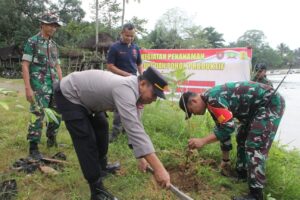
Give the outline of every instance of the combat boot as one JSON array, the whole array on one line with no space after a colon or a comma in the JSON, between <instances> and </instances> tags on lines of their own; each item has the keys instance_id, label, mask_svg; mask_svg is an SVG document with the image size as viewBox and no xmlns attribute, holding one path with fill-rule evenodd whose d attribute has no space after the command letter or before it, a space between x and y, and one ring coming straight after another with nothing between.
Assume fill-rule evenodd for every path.
<instances>
[{"instance_id":1,"label":"combat boot","mask_svg":"<svg viewBox=\"0 0 300 200\"><path fill-rule=\"evenodd\" d=\"M53 136L49 136L47 140L47 148L56 147L58 146L56 139L56 135L51 135Z\"/></svg>"},{"instance_id":2,"label":"combat boot","mask_svg":"<svg viewBox=\"0 0 300 200\"><path fill-rule=\"evenodd\" d=\"M101 171L101 177L103 178L105 177L109 174L115 174L117 170L120 170L120 163L118 162L112 163L108 163L107 161L107 157L103 157L105 158L100 158L100 165L102 170Z\"/></svg>"},{"instance_id":3,"label":"combat boot","mask_svg":"<svg viewBox=\"0 0 300 200\"><path fill-rule=\"evenodd\" d=\"M111 143L117 140L118 136L119 136L120 132L112 132L109 136L109 143Z\"/></svg>"},{"instance_id":4,"label":"combat boot","mask_svg":"<svg viewBox=\"0 0 300 200\"><path fill-rule=\"evenodd\" d=\"M247 181L247 177L248 175L247 174L247 170L243 169L236 169L237 176L237 180L242 182L246 182Z\"/></svg>"},{"instance_id":5,"label":"combat boot","mask_svg":"<svg viewBox=\"0 0 300 200\"><path fill-rule=\"evenodd\" d=\"M35 142L30 142L29 153L29 158L34 159L32 160L37 160L37 161L42 159L43 156L42 155L39 151L38 146L39 145Z\"/></svg>"},{"instance_id":6,"label":"combat boot","mask_svg":"<svg viewBox=\"0 0 300 200\"><path fill-rule=\"evenodd\" d=\"M234 197L233 200L263 200L263 193L262 188L251 188L250 186L250 191L248 195L241 197Z\"/></svg>"},{"instance_id":7,"label":"combat boot","mask_svg":"<svg viewBox=\"0 0 300 200\"><path fill-rule=\"evenodd\" d=\"M89 184L91 192L91 200L119 200L115 197L104 188L101 178L100 177L97 181L91 184Z\"/></svg>"}]
</instances>

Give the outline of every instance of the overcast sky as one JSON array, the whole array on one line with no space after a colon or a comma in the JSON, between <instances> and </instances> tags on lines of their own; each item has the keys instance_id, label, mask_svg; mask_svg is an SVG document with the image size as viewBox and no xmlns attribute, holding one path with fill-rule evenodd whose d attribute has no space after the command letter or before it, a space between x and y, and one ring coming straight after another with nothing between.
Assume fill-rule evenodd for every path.
<instances>
[{"instance_id":1,"label":"overcast sky","mask_svg":"<svg viewBox=\"0 0 300 200\"><path fill-rule=\"evenodd\" d=\"M157 20L169 9L177 7L185 12L190 16L194 16L192 20L193 24L205 27L211 26L215 28L217 32L222 33L226 43L235 41L248 30L255 29L263 31L266 36L266 40L270 45L271 47L276 48L279 43L286 43L292 50L300 47L300 29L299 25L300 1L294 0L215 0L141 0L141 3L134 2L134 0L129 0L129 4L126 4L126 8L125 19L130 19L134 16L148 20L147 29L151 31L154 27ZM82 6L86 13L85 20L91 21L91 3L95 2L95 0L82 0ZM123 0L117 0L121 3Z\"/></svg>"}]
</instances>

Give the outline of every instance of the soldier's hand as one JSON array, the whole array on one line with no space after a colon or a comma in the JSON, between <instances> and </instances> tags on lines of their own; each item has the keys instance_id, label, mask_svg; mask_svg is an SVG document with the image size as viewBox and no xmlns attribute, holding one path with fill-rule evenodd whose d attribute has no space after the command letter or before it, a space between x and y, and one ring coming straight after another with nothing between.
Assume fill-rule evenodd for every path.
<instances>
[{"instance_id":1,"label":"soldier's hand","mask_svg":"<svg viewBox=\"0 0 300 200\"><path fill-rule=\"evenodd\" d=\"M162 168L159 170L154 171L154 176L157 182L161 187L166 188L164 187L169 188L171 184L170 180L170 176L168 172L167 172L165 168Z\"/></svg>"},{"instance_id":2,"label":"soldier's hand","mask_svg":"<svg viewBox=\"0 0 300 200\"><path fill-rule=\"evenodd\" d=\"M138 164L138 168L140 171L145 173L148 166L150 166L148 162L143 158L141 158L140 160L139 158Z\"/></svg>"},{"instance_id":3,"label":"soldier's hand","mask_svg":"<svg viewBox=\"0 0 300 200\"><path fill-rule=\"evenodd\" d=\"M27 101L32 104L33 102L34 104L34 94L32 89L31 88L27 88L25 89L26 97Z\"/></svg>"},{"instance_id":4,"label":"soldier's hand","mask_svg":"<svg viewBox=\"0 0 300 200\"><path fill-rule=\"evenodd\" d=\"M188 148L191 149L198 149L203 147L206 143L206 141L204 139L200 138L193 138L189 140L188 143Z\"/></svg>"}]
</instances>

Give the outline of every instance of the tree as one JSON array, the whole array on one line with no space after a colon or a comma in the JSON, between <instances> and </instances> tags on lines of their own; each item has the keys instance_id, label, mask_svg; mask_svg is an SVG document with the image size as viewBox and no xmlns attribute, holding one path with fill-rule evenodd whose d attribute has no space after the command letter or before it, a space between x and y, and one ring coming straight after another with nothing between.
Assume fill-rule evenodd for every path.
<instances>
[{"instance_id":1,"label":"tree","mask_svg":"<svg viewBox=\"0 0 300 200\"><path fill-rule=\"evenodd\" d=\"M300 68L300 48L296 49L294 51L294 63L295 67Z\"/></svg>"},{"instance_id":2,"label":"tree","mask_svg":"<svg viewBox=\"0 0 300 200\"><path fill-rule=\"evenodd\" d=\"M192 25L191 21L185 12L181 10L178 8L172 8L168 10L167 11L167 12L163 14L161 18L157 21L156 25L159 26L163 26L165 27L167 31L176 31L176 32L180 37L185 38L187 37L186 33L186 29L192 27Z\"/></svg>"},{"instance_id":3,"label":"tree","mask_svg":"<svg viewBox=\"0 0 300 200\"><path fill-rule=\"evenodd\" d=\"M117 0L99 0L98 8L99 18L99 22L98 24L102 30L103 31L107 32L112 36L115 38L117 38L119 34L120 30L119 24L121 19L121 13L122 11L120 7L120 3L117 2ZM95 4L91 7L94 8L91 10L96 10L96 4Z\"/></svg>"},{"instance_id":4,"label":"tree","mask_svg":"<svg viewBox=\"0 0 300 200\"><path fill-rule=\"evenodd\" d=\"M264 62L265 59L261 59L263 58L263 50L269 49L270 48L267 42L265 41L266 37L262 31L258 30L248 30L240 37L238 39L236 43L236 46L239 47L251 47L252 49L253 54L252 55L252 61L253 67L256 63L263 62Z\"/></svg>"},{"instance_id":5,"label":"tree","mask_svg":"<svg viewBox=\"0 0 300 200\"><path fill-rule=\"evenodd\" d=\"M289 67L286 65L291 64L294 62L294 52L291 50L290 49L286 44L282 43L280 43L277 47L277 51L282 61L281 66L282 67Z\"/></svg>"},{"instance_id":6,"label":"tree","mask_svg":"<svg viewBox=\"0 0 300 200\"><path fill-rule=\"evenodd\" d=\"M45 13L51 11L55 13L59 14L63 21L67 23L74 20L79 22L84 16L84 12L80 7L81 1L77 0L59 0L56 5L52 1L38 0L24 0L12 1L0 0L0 10L1 14L0 23L1 28L0 31L0 46L6 46L16 44L22 44L30 37L35 34L39 31L39 23L38 19ZM58 33L58 43L62 44L68 40L67 36L64 32L63 26Z\"/></svg>"},{"instance_id":7,"label":"tree","mask_svg":"<svg viewBox=\"0 0 300 200\"><path fill-rule=\"evenodd\" d=\"M146 31L145 25L146 25L148 21L145 19L139 19L139 18L135 16L133 17L129 20L126 22L131 23L135 26L136 33L137 35L142 37L146 35L147 33L147 29Z\"/></svg>"},{"instance_id":8,"label":"tree","mask_svg":"<svg viewBox=\"0 0 300 200\"><path fill-rule=\"evenodd\" d=\"M104 24L110 30L114 29L112 28L116 28L120 25L118 25L121 19L121 12L120 3L117 2L117 0L103 0L99 1L99 15L100 23Z\"/></svg>"},{"instance_id":9,"label":"tree","mask_svg":"<svg viewBox=\"0 0 300 200\"><path fill-rule=\"evenodd\" d=\"M265 41L266 37L264 33L262 31L258 30L247 30L242 36L238 38L237 45L240 46L251 46L253 49L260 48L267 44Z\"/></svg>"},{"instance_id":10,"label":"tree","mask_svg":"<svg viewBox=\"0 0 300 200\"><path fill-rule=\"evenodd\" d=\"M202 26L193 26L191 27L186 29L186 37L183 43L182 47L185 48L208 48L212 46L209 41L207 37L201 27Z\"/></svg>"},{"instance_id":11,"label":"tree","mask_svg":"<svg viewBox=\"0 0 300 200\"><path fill-rule=\"evenodd\" d=\"M206 29L205 27L203 31L204 33L204 34L209 42L211 46L211 47L216 48L224 47L223 41L224 42L225 40L223 38L223 34L219 33L214 29L216 28L210 27L206 27Z\"/></svg>"},{"instance_id":12,"label":"tree","mask_svg":"<svg viewBox=\"0 0 300 200\"><path fill-rule=\"evenodd\" d=\"M76 39L77 35L74 34L70 35L70 27L74 27L73 25L81 22L85 15L85 13L81 7L81 0L58 0L57 3L50 2L50 11L56 14L60 17L60 19L65 25L59 29L54 38L57 43L64 46L71 44L73 45L70 46L75 46L71 43L78 40ZM69 23L71 23L71 26L68 26Z\"/></svg>"},{"instance_id":13,"label":"tree","mask_svg":"<svg viewBox=\"0 0 300 200\"><path fill-rule=\"evenodd\" d=\"M67 24L64 28L64 31L67 36L68 39L64 43L65 46L74 47L72 48L76 47L83 42L88 38L95 34L95 28L94 23L84 22L71 21L71 22Z\"/></svg>"},{"instance_id":14,"label":"tree","mask_svg":"<svg viewBox=\"0 0 300 200\"><path fill-rule=\"evenodd\" d=\"M283 43L280 43L277 47L277 49L279 53L279 55L283 57L283 56L288 54L292 52L291 51L287 45Z\"/></svg>"},{"instance_id":15,"label":"tree","mask_svg":"<svg viewBox=\"0 0 300 200\"><path fill-rule=\"evenodd\" d=\"M162 15L155 25L155 29L148 34L147 40L151 45L152 49L153 48L163 49L161 48L169 49L180 48L184 47L187 48L187 46L191 45L192 40L197 39L192 37L196 35L192 35L190 27L193 27L191 21L183 11L178 8L172 8ZM198 35L198 39L201 38L199 33ZM186 39L190 40L185 42L185 38ZM190 29L190 32L186 31Z\"/></svg>"},{"instance_id":16,"label":"tree","mask_svg":"<svg viewBox=\"0 0 300 200\"><path fill-rule=\"evenodd\" d=\"M153 31L151 31L147 38L148 42L151 44L150 47L150 48L159 49L168 49L181 48L182 39L179 35L176 30L167 30L167 28L165 26L161 25L157 25Z\"/></svg>"},{"instance_id":17,"label":"tree","mask_svg":"<svg viewBox=\"0 0 300 200\"><path fill-rule=\"evenodd\" d=\"M57 4L53 3L52 2L49 10L59 15L60 19L65 23L68 23L72 21L76 21L79 22L84 18L85 14L84 10L81 7L81 0L58 0Z\"/></svg>"},{"instance_id":18,"label":"tree","mask_svg":"<svg viewBox=\"0 0 300 200\"><path fill-rule=\"evenodd\" d=\"M260 49L256 49L254 53L253 51L253 57L252 62L254 67L256 63L265 63L268 67L269 69L273 69L281 67L282 59L278 54L278 52L273 49L268 45L264 45L266 46L262 46Z\"/></svg>"},{"instance_id":19,"label":"tree","mask_svg":"<svg viewBox=\"0 0 300 200\"><path fill-rule=\"evenodd\" d=\"M0 22L0 46L7 46L15 44L21 44L30 36L38 31L38 18L42 13L45 9L45 5L48 1L38 0L26 0L12 1L0 0L0 11L1 15Z\"/></svg>"},{"instance_id":20,"label":"tree","mask_svg":"<svg viewBox=\"0 0 300 200\"><path fill-rule=\"evenodd\" d=\"M122 21L121 26L125 25L124 24L125 14L125 8L126 8L125 4L130 2L128 1L130 0L123 0L122 3L122 19L121 23ZM140 0L134 0L135 2L138 1L136 2L140 3Z\"/></svg>"}]
</instances>

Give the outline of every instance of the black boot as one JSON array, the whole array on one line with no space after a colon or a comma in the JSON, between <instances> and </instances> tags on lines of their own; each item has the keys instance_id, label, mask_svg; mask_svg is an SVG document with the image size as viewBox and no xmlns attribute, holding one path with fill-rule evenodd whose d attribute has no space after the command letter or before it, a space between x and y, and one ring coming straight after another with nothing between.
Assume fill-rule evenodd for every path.
<instances>
[{"instance_id":1,"label":"black boot","mask_svg":"<svg viewBox=\"0 0 300 200\"><path fill-rule=\"evenodd\" d=\"M249 190L250 188L250 194L252 194L256 199L257 200L263 200L264 199L263 196L263 189L261 188L251 188L250 186Z\"/></svg>"},{"instance_id":2,"label":"black boot","mask_svg":"<svg viewBox=\"0 0 300 200\"><path fill-rule=\"evenodd\" d=\"M106 166L105 171L109 173L115 174L117 170L120 170L120 163L119 162L116 162L112 163L108 163Z\"/></svg>"},{"instance_id":3,"label":"black boot","mask_svg":"<svg viewBox=\"0 0 300 200\"><path fill-rule=\"evenodd\" d=\"M39 151L38 148L38 144L35 142L30 142L29 153L29 157L33 159L34 160L38 160L42 159L43 156L42 155Z\"/></svg>"},{"instance_id":4,"label":"black boot","mask_svg":"<svg viewBox=\"0 0 300 200\"><path fill-rule=\"evenodd\" d=\"M250 186L250 191L248 195L241 197L234 197L233 200L263 200L263 195L262 188L251 188Z\"/></svg>"},{"instance_id":5,"label":"black boot","mask_svg":"<svg viewBox=\"0 0 300 200\"><path fill-rule=\"evenodd\" d=\"M53 136L49 136L47 140L47 147L49 148L53 147L57 147L58 145L56 139L56 135L51 135Z\"/></svg>"},{"instance_id":6,"label":"black boot","mask_svg":"<svg viewBox=\"0 0 300 200\"><path fill-rule=\"evenodd\" d=\"M247 180L247 170L243 169L236 169L237 177L238 181L246 182Z\"/></svg>"},{"instance_id":7,"label":"black boot","mask_svg":"<svg viewBox=\"0 0 300 200\"><path fill-rule=\"evenodd\" d=\"M91 184L89 184L91 193L91 200L117 200L117 198L115 197L106 190L103 185L101 178L100 177L97 181Z\"/></svg>"},{"instance_id":8,"label":"black boot","mask_svg":"<svg viewBox=\"0 0 300 200\"><path fill-rule=\"evenodd\" d=\"M112 163L108 163L107 161L107 157L105 156L104 158L100 158L100 165L103 172L103 173L101 173L102 178L109 174L107 173L114 174L115 174L117 170L120 170L120 163L118 162ZM105 175L103 176L102 176L102 174Z\"/></svg>"},{"instance_id":9,"label":"black boot","mask_svg":"<svg viewBox=\"0 0 300 200\"><path fill-rule=\"evenodd\" d=\"M117 140L118 136L119 136L120 132L114 131L110 134L109 135L109 143L111 143Z\"/></svg>"}]
</instances>

